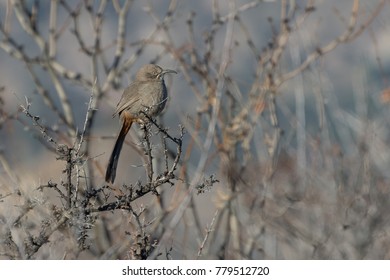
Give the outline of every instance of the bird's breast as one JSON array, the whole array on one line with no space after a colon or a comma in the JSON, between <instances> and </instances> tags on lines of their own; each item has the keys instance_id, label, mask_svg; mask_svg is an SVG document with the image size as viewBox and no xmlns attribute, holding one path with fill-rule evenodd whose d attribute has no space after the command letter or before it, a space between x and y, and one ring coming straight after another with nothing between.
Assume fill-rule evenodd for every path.
<instances>
[{"instance_id":1,"label":"bird's breast","mask_svg":"<svg viewBox=\"0 0 390 280\"><path fill-rule=\"evenodd\" d=\"M144 99L145 104L143 104L145 108L148 115L153 117L158 115L158 114L162 112L166 104L167 98L167 89L163 80L153 83L153 86L150 87L150 92L148 92Z\"/></svg>"}]
</instances>

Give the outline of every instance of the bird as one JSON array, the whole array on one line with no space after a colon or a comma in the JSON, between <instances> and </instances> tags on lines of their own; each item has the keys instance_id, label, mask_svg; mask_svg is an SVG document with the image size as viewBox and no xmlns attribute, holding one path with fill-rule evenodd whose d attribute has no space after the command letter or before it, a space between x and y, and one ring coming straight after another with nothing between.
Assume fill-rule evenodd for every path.
<instances>
[{"instance_id":1,"label":"bird","mask_svg":"<svg viewBox=\"0 0 390 280\"><path fill-rule=\"evenodd\" d=\"M145 115L152 118L157 116L162 112L165 107L168 96L167 89L164 80L164 75L170 73L177 74L176 71L169 69L164 69L157 65L153 64L148 64L141 67L137 73L135 79L124 91L121 98L116 107L113 117L118 115L122 122L122 127L117 138L109 160L105 176L105 181L108 183L114 183L116 175L116 171L121 150L126 136L134 122L141 123L139 124L147 123L149 120Z\"/></svg>"}]
</instances>

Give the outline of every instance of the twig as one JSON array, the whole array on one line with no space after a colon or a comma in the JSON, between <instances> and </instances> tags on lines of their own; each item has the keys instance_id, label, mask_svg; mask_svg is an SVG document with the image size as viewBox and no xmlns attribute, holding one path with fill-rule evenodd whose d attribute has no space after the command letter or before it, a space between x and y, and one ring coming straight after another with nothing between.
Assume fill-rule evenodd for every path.
<instances>
[{"instance_id":1,"label":"twig","mask_svg":"<svg viewBox=\"0 0 390 280\"><path fill-rule=\"evenodd\" d=\"M178 145L179 145L183 144L181 143L182 139L180 138L175 138L168 134L166 128L162 128L159 124L145 112L143 111L139 112L144 115L148 120L150 122L158 128L159 132L163 133L166 138L168 138ZM183 128L182 129L183 131Z\"/></svg>"},{"instance_id":2,"label":"twig","mask_svg":"<svg viewBox=\"0 0 390 280\"><path fill-rule=\"evenodd\" d=\"M145 148L145 152L148 158L147 169L148 169L147 174L148 172L148 183L149 189L152 185L153 181L153 176L154 172L153 167L153 162L152 147L150 142L150 138L149 131L150 125L146 124L143 124L142 126L144 134L143 137L146 147ZM153 190L154 194L158 195L157 191L155 189Z\"/></svg>"},{"instance_id":3,"label":"twig","mask_svg":"<svg viewBox=\"0 0 390 280\"><path fill-rule=\"evenodd\" d=\"M21 107L24 114L32 120L34 126L38 127L38 128L43 136L47 141L55 146L56 150L58 150L59 146L57 142L52 137L48 135L46 128L42 125L39 123L40 117L38 116L33 116L29 111L31 104L26 97L25 99L26 103L26 105L25 106L21 105L20 107Z\"/></svg>"},{"instance_id":4,"label":"twig","mask_svg":"<svg viewBox=\"0 0 390 280\"><path fill-rule=\"evenodd\" d=\"M219 212L217 209L213 217L209 226L207 227L206 228L206 233L202 242L199 248L197 256L197 259L202 256L203 251L205 247L205 245L211 232L213 231L213 227Z\"/></svg>"}]
</instances>

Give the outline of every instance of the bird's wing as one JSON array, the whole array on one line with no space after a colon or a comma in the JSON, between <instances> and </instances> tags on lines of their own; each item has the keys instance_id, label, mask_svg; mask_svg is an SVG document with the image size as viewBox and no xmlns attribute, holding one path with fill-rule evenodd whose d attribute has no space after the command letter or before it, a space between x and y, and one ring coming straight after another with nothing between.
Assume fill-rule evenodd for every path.
<instances>
[{"instance_id":1,"label":"bird's wing","mask_svg":"<svg viewBox=\"0 0 390 280\"><path fill-rule=\"evenodd\" d=\"M141 86L139 82L133 82L125 89L120 100L117 105L116 109L113 115L114 116L121 113L124 110L126 110L132 107L136 103L140 101L140 95L138 94L140 87Z\"/></svg>"}]
</instances>

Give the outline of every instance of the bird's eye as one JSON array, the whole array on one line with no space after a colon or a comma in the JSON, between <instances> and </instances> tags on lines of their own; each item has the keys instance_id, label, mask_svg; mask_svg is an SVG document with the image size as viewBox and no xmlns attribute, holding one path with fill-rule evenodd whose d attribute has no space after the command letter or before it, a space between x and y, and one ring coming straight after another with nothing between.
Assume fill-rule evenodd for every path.
<instances>
[{"instance_id":1,"label":"bird's eye","mask_svg":"<svg viewBox=\"0 0 390 280\"><path fill-rule=\"evenodd\" d=\"M147 78L150 79L155 79L156 78L156 74L154 73L147 73Z\"/></svg>"}]
</instances>

